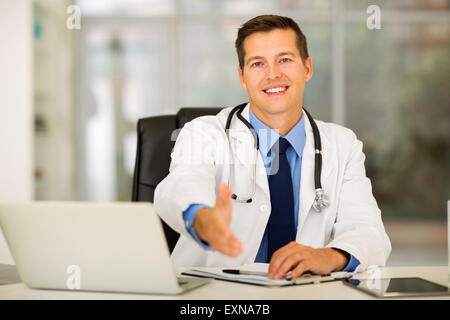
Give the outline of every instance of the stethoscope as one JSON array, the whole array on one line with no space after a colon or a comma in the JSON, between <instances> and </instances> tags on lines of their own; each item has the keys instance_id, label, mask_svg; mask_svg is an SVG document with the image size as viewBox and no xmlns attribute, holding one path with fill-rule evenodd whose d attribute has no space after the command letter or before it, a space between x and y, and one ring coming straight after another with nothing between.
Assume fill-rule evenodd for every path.
<instances>
[{"instance_id":1,"label":"stethoscope","mask_svg":"<svg viewBox=\"0 0 450 320\"><path fill-rule=\"evenodd\" d=\"M322 208L329 207L329 198L324 194L321 183L322 159L322 149L320 135L317 125L311 115L303 108L308 118L312 128L315 148L315 166L314 170L315 190L315 198L313 203L313 207L316 212L321 212ZM234 193L232 193L232 199L242 203L251 203L252 199L256 192L256 162L259 150L259 139L257 133L249 122L241 114L247 103L243 103L233 108L227 118L225 129L231 149L231 144L229 135L229 131L234 114L245 124L252 134L254 139L254 146L255 148L253 166L253 184L252 191L249 197L245 198L243 197L239 197ZM230 185L230 178L228 181L228 185Z\"/></svg>"}]
</instances>

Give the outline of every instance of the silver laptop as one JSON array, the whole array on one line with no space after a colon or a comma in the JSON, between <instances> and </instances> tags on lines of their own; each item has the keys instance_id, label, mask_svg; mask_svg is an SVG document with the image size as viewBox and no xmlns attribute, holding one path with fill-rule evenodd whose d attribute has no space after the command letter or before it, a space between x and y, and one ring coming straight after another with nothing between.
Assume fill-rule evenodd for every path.
<instances>
[{"instance_id":1,"label":"silver laptop","mask_svg":"<svg viewBox=\"0 0 450 320\"><path fill-rule=\"evenodd\" d=\"M31 288L95 291L165 294L178 294L207 283L208 279L198 278L178 277L172 263L161 223L151 203L128 203L124 202L108 203L80 202L31 202L29 203L0 203L0 224L22 281Z\"/></svg>"}]
</instances>

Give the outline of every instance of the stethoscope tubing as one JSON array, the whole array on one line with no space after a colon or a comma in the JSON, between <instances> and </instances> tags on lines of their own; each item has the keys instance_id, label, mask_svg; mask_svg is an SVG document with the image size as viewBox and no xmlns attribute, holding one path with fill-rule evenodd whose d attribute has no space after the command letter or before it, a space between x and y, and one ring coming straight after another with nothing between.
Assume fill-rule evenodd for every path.
<instances>
[{"instance_id":1,"label":"stethoscope tubing","mask_svg":"<svg viewBox=\"0 0 450 320\"><path fill-rule=\"evenodd\" d=\"M322 150L320 134L318 127L313 118L305 108L302 108L305 112L308 118L312 128L314 141L315 153L314 177L316 197L313 206L316 211L320 212L322 207L329 207L329 201L327 196L323 194L321 182L322 160ZM241 198L233 193L232 198L237 201L243 203L251 203L256 191L256 166L257 154L259 150L259 139L257 134L253 127L241 114L247 103L243 103L233 108L228 116L226 123L225 129L230 145L229 131L234 114L245 124L252 134L254 139L255 155L253 173L253 187L250 196L246 198ZM227 182L230 186L230 181Z\"/></svg>"}]
</instances>

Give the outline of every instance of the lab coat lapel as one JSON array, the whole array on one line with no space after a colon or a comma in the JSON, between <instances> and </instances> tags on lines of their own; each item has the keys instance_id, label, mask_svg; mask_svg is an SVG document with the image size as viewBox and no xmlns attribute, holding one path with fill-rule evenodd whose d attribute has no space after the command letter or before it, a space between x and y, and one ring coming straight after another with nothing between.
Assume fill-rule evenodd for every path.
<instances>
[{"instance_id":1,"label":"lab coat lapel","mask_svg":"<svg viewBox=\"0 0 450 320\"><path fill-rule=\"evenodd\" d=\"M253 170L254 152L255 150L253 134L249 131L248 127L234 115L230 127L229 138L230 136L230 143L232 151L240 165L244 167L244 172L238 173L246 175L245 179L253 179ZM256 185L260 187L264 192L266 196L270 198L270 194L266 170L260 153L258 150L256 159L257 163L256 170ZM242 112L242 116L249 122L249 105L248 103Z\"/></svg>"},{"instance_id":2,"label":"lab coat lapel","mask_svg":"<svg viewBox=\"0 0 450 320\"><path fill-rule=\"evenodd\" d=\"M306 138L303 153L302 159L301 178L300 187L299 210L298 228L298 232L300 232L306 220L308 214L311 208L315 196L314 175L315 157L314 138L311 125L308 118L304 112L303 116L305 116L305 128Z\"/></svg>"}]
</instances>

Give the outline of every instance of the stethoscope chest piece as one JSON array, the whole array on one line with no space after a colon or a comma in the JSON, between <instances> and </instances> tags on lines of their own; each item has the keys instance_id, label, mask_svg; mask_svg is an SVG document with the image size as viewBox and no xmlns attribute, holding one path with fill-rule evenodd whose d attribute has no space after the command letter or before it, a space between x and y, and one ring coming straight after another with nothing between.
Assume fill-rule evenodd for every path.
<instances>
[{"instance_id":1,"label":"stethoscope chest piece","mask_svg":"<svg viewBox=\"0 0 450 320\"><path fill-rule=\"evenodd\" d=\"M315 198L313 203L313 207L316 212L321 212L322 208L325 208L329 206L330 204L329 197L324 194L322 189L320 188L316 189L315 188L316 195L315 193Z\"/></svg>"}]
</instances>

